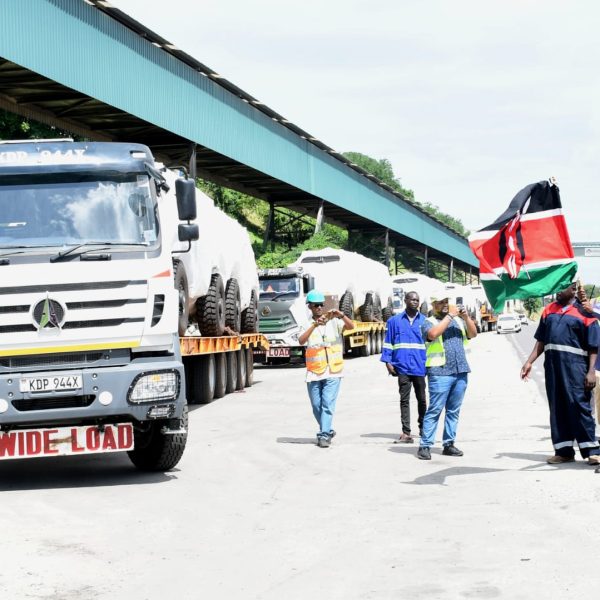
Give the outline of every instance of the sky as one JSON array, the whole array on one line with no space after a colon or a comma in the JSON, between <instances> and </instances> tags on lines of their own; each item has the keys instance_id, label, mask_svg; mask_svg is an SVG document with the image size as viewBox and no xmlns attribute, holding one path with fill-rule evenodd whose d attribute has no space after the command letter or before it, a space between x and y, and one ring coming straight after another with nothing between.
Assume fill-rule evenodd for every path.
<instances>
[{"instance_id":1,"label":"sky","mask_svg":"<svg viewBox=\"0 0 600 600\"><path fill-rule=\"evenodd\" d=\"M302 0L203 0L110 0L113 4L337 151L358 151L378 159L388 158L403 186L413 190L418 201L431 203L459 219L473 232L491 223L504 211L513 196L525 185L554 176L558 182L572 242L600 241L600 191L596 188L600 150L600 5L597 1L517 0L370 0ZM583 282L600 283L600 257L579 260Z\"/></svg>"}]
</instances>

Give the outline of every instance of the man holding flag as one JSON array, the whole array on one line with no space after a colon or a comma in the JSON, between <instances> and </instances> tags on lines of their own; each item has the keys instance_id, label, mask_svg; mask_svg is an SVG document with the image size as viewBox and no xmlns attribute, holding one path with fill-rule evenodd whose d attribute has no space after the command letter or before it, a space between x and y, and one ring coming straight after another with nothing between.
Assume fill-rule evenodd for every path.
<instances>
[{"instance_id":1,"label":"man holding flag","mask_svg":"<svg viewBox=\"0 0 600 600\"><path fill-rule=\"evenodd\" d=\"M582 455L591 464L600 465L600 448L595 436L595 425L591 413L591 391L595 384L594 365L597 357L600 332L596 319L586 314L580 302L575 300L576 293L575 278L577 266L563 214L559 191L555 179L551 179L526 186L514 197L506 211L492 224L471 236L469 240L471 249L480 261L481 282L495 311L501 312L507 299L538 297L557 293L557 300L545 308L535 336L537 341L531 354L521 370L521 377L526 380L536 359L544 352L546 388L549 403L551 432L555 455L547 459L551 465L574 461L574 439L578 444Z\"/></svg>"}]
</instances>

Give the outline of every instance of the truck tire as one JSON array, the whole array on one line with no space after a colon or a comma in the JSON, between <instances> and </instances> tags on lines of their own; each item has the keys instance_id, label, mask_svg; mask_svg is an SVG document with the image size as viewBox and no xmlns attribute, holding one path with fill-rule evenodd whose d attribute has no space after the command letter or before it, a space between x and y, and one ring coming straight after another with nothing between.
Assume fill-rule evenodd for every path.
<instances>
[{"instance_id":1,"label":"truck tire","mask_svg":"<svg viewBox=\"0 0 600 600\"><path fill-rule=\"evenodd\" d=\"M226 393L233 393L237 388L237 352L226 352L227 366L227 374Z\"/></svg>"},{"instance_id":2,"label":"truck tire","mask_svg":"<svg viewBox=\"0 0 600 600\"><path fill-rule=\"evenodd\" d=\"M352 292L346 291L342 296L340 300L339 306L339 310L346 316L352 320L354 316L354 304Z\"/></svg>"},{"instance_id":3,"label":"truck tire","mask_svg":"<svg viewBox=\"0 0 600 600\"><path fill-rule=\"evenodd\" d=\"M236 332L241 332L241 305L239 285L235 278L231 278L227 283L225 294L225 325Z\"/></svg>"},{"instance_id":4,"label":"truck tire","mask_svg":"<svg viewBox=\"0 0 600 600\"><path fill-rule=\"evenodd\" d=\"M362 346L360 347L359 351L359 355L362 357L367 357L371 355L372 351L372 338L370 333L366 335L366 343Z\"/></svg>"},{"instance_id":5,"label":"truck tire","mask_svg":"<svg viewBox=\"0 0 600 600\"><path fill-rule=\"evenodd\" d=\"M221 398L226 394L227 374L227 362L225 353L219 353L215 355L215 381L214 398L216 399Z\"/></svg>"},{"instance_id":6,"label":"truck tire","mask_svg":"<svg viewBox=\"0 0 600 600\"><path fill-rule=\"evenodd\" d=\"M373 301L373 312L374 320L380 322L383 320L382 309L382 305L381 300L378 294L375 294Z\"/></svg>"},{"instance_id":7,"label":"truck tire","mask_svg":"<svg viewBox=\"0 0 600 600\"><path fill-rule=\"evenodd\" d=\"M206 295L199 298L196 303L197 311L198 324L201 334L209 337L222 336L224 332L225 322L225 304L224 291L222 279L219 274L213 274L210 285Z\"/></svg>"},{"instance_id":8,"label":"truck tire","mask_svg":"<svg viewBox=\"0 0 600 600\"><path fill-rule=\"evenodd\" d=\"M253 384L253 375L254 355L252 347L245 350L246 370L246 377L245 386L250 388Z\"/></svg>"},{"instance_id":9,"label":"truck tire","mask_svg":"<svg viewBox=\"0 0 600 600\"><path fill-rule=\"evenodd\" d=\"M377 331L373 333L374 344L373 342L374 349L373 350L373 354L381 354L383 341L381 336L382 332L378 331Z\"/></svg>"},{"instance_id":10,"label":"truck tire","mask_svg":"<svg viewBox=\"0 0 600 600\"><path fill-rule=\"evenodd\" d=\"M245 353L245 349L241 349L234 354L237 354L237 382L236 391L240 391L244 389L246 385L247 371L247 365Z\"/></svg>"},{"instance_id":11,"label":"truck tire","mask_svg":"<svg viewBox=\"0 0 600 600\"><path fill-rule=\"evenodd\" d=\"M170 470L176 466L182 457L187 441L188 415L188 408L186 403L180 422L180 429L186 429L186 433L168 434L162 433L163 421L150 422L148 430L141 432L134 432L134 449L127 452L131 461L139 470L161 472Z\"/></svg>"},{"instance_id":12,"label":"truck tire","mask_svg":"<svg viewBox=\"0 0 600 600\"><path fill-rule=\"evenodd\" d=\"M178 317L178 335L182 337L185 333L189 323L189 292L187 275L184 267L181 262L176 260L173 263L174 286L178 293L179 316Z\"/></svg>"},{"instance_id":13,"label":"truck tire","mask_svg":"<svg viewBox=\"0 0 600 600\"><path fill-rule=\"evenodd\" d=\"M249 306L242 311L241 328L241 333L254 333L258 332L258 302L256 290L252 290L250 300Z\"/></svg>"},{"instance_id":14,"label":"truck tire","mask_svg":"<svg viewBox=\"0 0 600 600\"><path fill-rule=\"evenodd\" d=\"M362 322L372 322L374 319L374 312L373 297L372 293L367 293L366 295L364 304L359 309Z\"/></svg>"},{"instance_id":15,"label":"truck tire","mask_svg":"<svg viewBox=\"0 0 600 600\"><path fill-rule=\"evenodd\" d=\"M393 316L393 302L391 298L388 298L386 306L384 307L382 311L383 321L386 322Z\"/></svg>"},{"instance_id":16,"label":"truck tire","mask_svg":"<svg viewBox=\"0 0 600 600\"><path fill-rule=\"evenodd\" d=\"M191 397L192 404L209 404L214 398L216 381L215 354L207 354L209 355L199 356L190 375L191 375L192 392Z\"/></svg>"}]
</instances>

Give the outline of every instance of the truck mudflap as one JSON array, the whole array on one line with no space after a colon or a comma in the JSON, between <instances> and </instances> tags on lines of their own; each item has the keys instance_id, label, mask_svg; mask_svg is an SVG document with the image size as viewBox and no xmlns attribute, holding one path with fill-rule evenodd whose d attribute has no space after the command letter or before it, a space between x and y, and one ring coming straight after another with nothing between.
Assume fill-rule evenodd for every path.
<instances>
[{"instance_id":1,"label":"truck mudflap","mask_svg":"<svg viewBox=\"0 0 600 600\"><path fill-rule=\"evenodd\" d=\"M0 432L0 460L5 460L25 458L34 458L127 451L134 450L134 431L131 423L116 423L118 424L93 425L14 430L6 432Z\"/></svg>"}]
</instances>

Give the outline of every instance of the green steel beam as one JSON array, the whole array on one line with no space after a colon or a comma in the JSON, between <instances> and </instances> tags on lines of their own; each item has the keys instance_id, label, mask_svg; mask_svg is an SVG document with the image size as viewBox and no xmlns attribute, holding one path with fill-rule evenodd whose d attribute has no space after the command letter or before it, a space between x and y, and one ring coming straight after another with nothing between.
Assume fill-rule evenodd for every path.
<instances>
[{"instance_id":1,"label":"green steel beam","mask_svg":"<svg viewBox=\"0 0 600 600\"><path fill-rule=\"evenodd\" d=\"M1 0L0 5L0 56L57 82L129 113L311 194L362 216L469 265L479 266L464 240L351 168L225 89L207 77L83 0Z\"/></svg>"}]
</instances>

